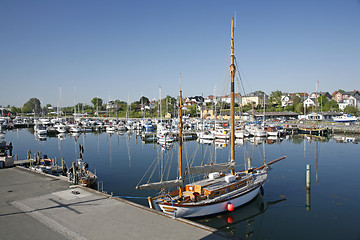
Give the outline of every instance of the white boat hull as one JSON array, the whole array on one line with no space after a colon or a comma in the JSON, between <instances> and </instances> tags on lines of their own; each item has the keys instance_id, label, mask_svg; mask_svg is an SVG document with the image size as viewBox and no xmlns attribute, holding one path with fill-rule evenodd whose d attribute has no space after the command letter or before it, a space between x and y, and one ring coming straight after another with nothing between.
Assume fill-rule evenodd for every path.
<instances>
[{"instance_id":1,"label":"white boat hull","mask_svg":"<svg viewBox=\"0 0 360 240\"><path fill-rule=\"evenodd\" d=\"M241 139L245 137L245 135L243 131L235 131L235 138L241 138Z\"/></svg>"},{"instance_id":2,"label":"white boat hull","mask_svg":"<svg viewBox=\"0 0 360 240\"><path fill-rule=\"evenodd\" d=\"M175 204L173 205L164 204L160 201L154 203L155 209L163 211L163 212L171 215L175 215L175 217L182 217L187 218L198 217L215 214L227 211L227 205L229 201L225 199L225 200L218 203L210 204L205 204L201 206L193 205L189 205L187 206ZM255 198L260 191L261 185L246 193L234 198L230 198L230 202L234 205L235 208L243 205Z\"/></svg>"},{"instance_id":3,"label":"white boat hull","mask_svg":"<svg viewBox=\"0 0 360 240\"><path fill-rule=\"evenodd\" d=\"M230 139L230 134L227 134L215 133L215 138L220 139Z\"/></svg>"},{"instance_id":4,"label":"white boat hull","mask_svg":"<svg viewBox=\"0 0 360 240\"><path fill-rule=\"evenodd\" d=\"M47 134L47 130L37 130L37 134L40 135L46 135Z\"/></svg>"},{"instance_id":5,"label":"white boat hull","mask_svg":"<svg viewBox=\"0 0 360 240\"><path fill-rule=\"evenodd\" d=\"M170 143L174 141L174 138L172 137L166 137L168 138L160 137L162 138L158 138L158 142L161 143Z\"/></svg>"},{"instance_id":6,"label":"white boat hull","mask_svg":"<svg viewBox=\"0 0 360 240\"><path fill-rule=\"evenodd\" d=\"M215 138L214 134L209 132L202 132L200 133L199 133L198 137L199 139L210 140L214 140Z\"/></svg>"},{"instance_id":7,"label":"white boat hull","mask_svg":"<svg viewBox=\"0 0 360 240\"><path fill-rule=\"evenodd\" d=\"M264 131L256 131L253 133L254 137L266 137L267 135L268 134Z\"/></svg>"},{"instance_id":8,"label":"white boat hull","mask_svg":"<svg viewBox=\"0 0 360 240\"><path fill-rule=\"evenodd\" d=\"M279 132L275 131L277 132L273 131L274 132L269 131L267 132L268 136L275 136L275 137L279 136Z\"/></svg>"},{"instance_id":9,"label":"white boat hull","mask_svg":"<svg viewBox=\"0 0 360 240\"><path fill-rule=\"evenodd\" d=\"M342 115L344 116L334 117L333 118L334 122L354 122L358 119L354 116Z\"/></svg>"}]
</instances>

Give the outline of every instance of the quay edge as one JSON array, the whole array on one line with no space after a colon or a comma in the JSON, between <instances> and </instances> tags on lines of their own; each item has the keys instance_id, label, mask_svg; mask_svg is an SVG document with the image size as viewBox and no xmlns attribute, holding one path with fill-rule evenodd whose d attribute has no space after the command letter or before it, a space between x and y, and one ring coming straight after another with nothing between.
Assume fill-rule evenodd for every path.
<instances>
[{"instance_id":1,"label":"quay edge","mask_svg":"<svg viewBox=\"0 0 360 240\"><path fill-rule=\"evenodd\" d=\"M0 193L3 197L0 206L0 211L2 215L2 235L7 239L22 239L27 238L48 239L50 235L52 239L112 239L117 238L138 239L237 239L236 237L209 227L184 219L171 217L162 213L132 202L122 199L84 187L79 186L70 188L71 184L62 179L32 172L22 167L0 169L0 178L1 184Z\"/></svg>"}]
</instances>

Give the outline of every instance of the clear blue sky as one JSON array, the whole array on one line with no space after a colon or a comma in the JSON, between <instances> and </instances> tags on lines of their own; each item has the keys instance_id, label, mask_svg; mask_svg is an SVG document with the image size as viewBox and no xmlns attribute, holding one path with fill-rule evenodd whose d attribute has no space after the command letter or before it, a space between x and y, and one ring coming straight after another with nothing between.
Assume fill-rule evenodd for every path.
<instances>
[{"instance_id":1,"label":"clear blue sky","mask_svg":"<svg viewBox=\"0 0 360 240\"><path fill-rule=\"evenodd\" d=\"M159 1L151 0L136 1L104 0L0 0L0 80L1 84L0 105L21 106L32 97L36 97L44 104L58 105L60 101L59 92L61 84L61 106L70 106L74 104L74 89L76 89L76 101L90 104L92 97L99 97L104 100L115 99L135 101L143 95L151 99L159 97L159 85L162 89L162 96L178 96L179 85L178 80L181 71L183 96L212 95L216 86L217 95L229 93L230 31L231 20L236 10L235 49L238 65L241 71L246 93L260 89L268 94L276 90L287 92L303 91L310 92L315 91L316 80L320 82L319 90L331 92L338 89L351 90L360 88L360 0L236 0L232 1L206 0Z\"/></svg>"}]
</instances>

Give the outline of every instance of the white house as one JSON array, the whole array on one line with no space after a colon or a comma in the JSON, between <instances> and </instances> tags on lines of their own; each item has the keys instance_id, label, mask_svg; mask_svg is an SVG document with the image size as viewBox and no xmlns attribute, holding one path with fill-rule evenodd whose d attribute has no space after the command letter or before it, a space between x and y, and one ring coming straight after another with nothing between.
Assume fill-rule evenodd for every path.
<instances>
[{"instance_id":1,"label":"white house","mask_svg":"<svg viewBox=\"0 0 360 240\"><path fill-rule=\"evenodd\" d=\"M316 98L322 96L324 96L328 98L328 100L331 100L332 97L329 92L314 92L310 94L310 98Z\"/></svg>"},{"instance_id":2,"label":"white house","mask_svg":"<svg viewBox=\"0 0 360 240\"><path fill-rule=\"evenodd\" d=\"M115 102L116 101L111 100L109 101L108 101L106 105L106 109L109 110L116 109L117 105Z\"/></svg>"},{"instance_id":3,"label":"white house","mask_svg":"<svg viewBox=\"0 0 360 240\"><path fill-rule=\"evenodd\" d=\"M264 94L260 92L254 92L243 96L241 99L241 105L243 106L249 104L254 103L254 105L260 105L258 104L264 105ZM268 97L269 96L265 95L265 105L268 101Z\"/></svg>"},{"instance_id":4,"label":"white house","mask_svg":"<svg viewBox=\"0 0 360 240\"><path fill-rule=\"evenodd\" d=\"M230 95L226 95L222 97L221 96L221 100L222 102L231 103L231 95L229 94ZM236 103L240 103L241 101L241 96L242 95L238 94L235 93L234 95L235 99L234 99Z\"/></svg>"},{"instance_id":5,"label":"white house","mask_svg":"<svg viewBox=\"0 0 360 240\"><path fill-rule=\"evenodd\" d=\"M293 104L293 100L292 102L290 94L284 94L286 95L282 95L281 100L281 105L282 107L291 106Z\"/></svg>"},{"instance_id":6,"label":"white house","mask_svg":"<svg viewBox=\"0 0 360 240\"><path fill-rule=\"evenodd\" d=\"M338 102L339 108L342 112L347 106L353 106L360 110L360 96L350 96L346 99L341 100L343 101Z\"/></svg>"},{"instance_id":7,"label":"white house","mask_svg":"<svg viewBox=\"0 0 360 240\"><path fill-rule=\"evenodd\" d=\"M304 107L308 108L310 106L316 106L316 99L315 99L308 97L308 98L304 100L303 105Z\"/></svg>"},{"instance_id":8,"label":"white house","mask_svg":"<svg viewBox=\"0 0 360 240\"><path fill-rule=\"evenodd\" d=\"M296 96L300 98L301 100L305 100L309 95L307 93L303 93L299 92L300 93L284 93L281 97L281 106L284 107L293 105L293 101Z\"/></svg>"}]
</instances>

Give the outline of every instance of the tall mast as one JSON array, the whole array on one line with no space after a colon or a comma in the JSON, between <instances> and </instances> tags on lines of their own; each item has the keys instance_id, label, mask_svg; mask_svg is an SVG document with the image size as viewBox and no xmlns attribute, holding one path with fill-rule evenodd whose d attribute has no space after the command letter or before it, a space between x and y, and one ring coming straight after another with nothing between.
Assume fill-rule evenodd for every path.
<instances>
[{"instance_id":1,"label":"tall mast","mask_svg":"<svg viewBox=\"0 0 360 240\"><path fill-rule=\"evenodd\" d=\"M318 99L319 96L318 91L319 81L317 81L316 88L316 126L318 129L318 104L319 106Z\"/></svg>"},{"instance_id":2,"label":"tall mast","mask_svg":"<svg viewBox=\"0 0 360 240\"><path fill-rule=\"evenodd\" d=\"M183 126L182 121L182 98L181 81L181 74L180 72L179 79L179 87L180 91L179 110L179 178L181 181L183 173L182 172L182 130ZM182 186L180 186L179 189L179 197L182 197Z\"/></svg>"},{"instance_id":3,"label":"tall mast","mask_svg":"<svg viewBox=\"0 0 360 240\"><path fill-rule=\"evenodd\" d=\"M75 121L76 109L76 87L74 87L74 119Z\"/></svg>"},{"instance_id":4,"label":"tall mast","mask_svg":"<svg viewBox=\"0 0 360 240\"><path fill-rule=\"evenodd\" d=\"M234 86L235 70L234 57L235 59L234 52L234 18L232 18L231 40L231 63L230 67L231 79L231 125L231 139L230 137L231 145L231 155L230 162L236 161L235 160L235 110L234 103L235 99L234 92ZM235 175L235 170L234 167L231 171L231 175Z\"/></svg>"},{"instance_id":5,"label":"tall mast","mask_svg":"<svg viewBox=\"0 0 360 240\"><path fill-rule=\"evenodd\" d=\"M162 103L161 100L162 102L161 96L162 98L161 93L161 88L159 85L159 117L162 124Z\"/></svg>"}]
</instances>

